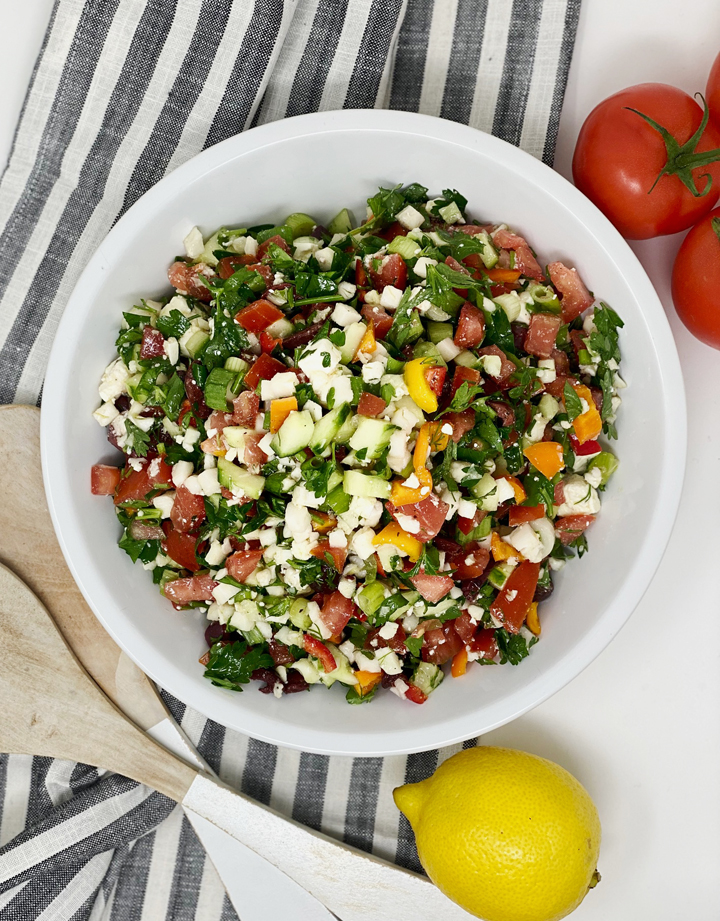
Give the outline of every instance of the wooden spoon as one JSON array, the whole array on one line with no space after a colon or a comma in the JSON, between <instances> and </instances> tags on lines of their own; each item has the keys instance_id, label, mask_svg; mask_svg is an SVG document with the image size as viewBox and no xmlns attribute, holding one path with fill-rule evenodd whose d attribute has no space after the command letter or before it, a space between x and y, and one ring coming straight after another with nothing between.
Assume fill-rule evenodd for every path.
<instances>
[{"instance_id":1,"label":"wooden spoon","mask_svg":"<svg viewBox=\"0 0 720 921\"><path fill-rule=\"evenodd\" d=\"M51 614L58 629L87 672L123 713L164 747L196 767L212 773L165 708L154 685L109 636L86 603L67 567L55 535L45 496L40 459L40 410L29 405L0 406L0 563L4 563L32 589ZM265 891L273 891L277 905L292 905L298 921L330 921L331 915L314 897L229 835L196 814L187 814L217 871L239 917L245 921L258 921L266 917Z\"/></svg>"},{"instance_id":2,"label":"wooden spoon","mask_svg":"<svg viewBox=\"0 0 720 921\"><path fill-rule=\"evenodd\" d=\"M279 868L346 921L395 921L399 917L409 917L416 921L460 921L470 916L448 900L429 881L294 823L196 770L166 751L129 721L93 683L59 633L49 614L24 583L5 567L0 567L0 627L4 644L0 662L0 750L79 761L111 770L150 786L182 804L187 811L208 819Z\"/></svg>"}]
</instances>

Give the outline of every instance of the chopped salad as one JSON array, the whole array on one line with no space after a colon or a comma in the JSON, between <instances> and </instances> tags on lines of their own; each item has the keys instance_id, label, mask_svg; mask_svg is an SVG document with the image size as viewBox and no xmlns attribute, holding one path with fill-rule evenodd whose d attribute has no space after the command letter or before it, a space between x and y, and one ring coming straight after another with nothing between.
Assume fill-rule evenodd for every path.
<instances>
[{"instance_id":1,"label":"chopped salad","mask_svg":"<svg viewBox=\"0 0 720 921\"><path fill-rule=\"evenodd\" d=\"M282 224L218 230L206 239L196 226L184 240L185 253L167 271L173 294L158 300L145 299L124 313L115 359L103 373L95 417L124 456L124 467L97 464L92 469L92 493L112 496L122 531L119 546L149 572L163 595L179 610L199 607L207 614L205 676L217 685L237 691L254 678L264 693L279 697L317 685L341 685L350 704L369 702L382 688L419 705L442 683L446 663L456 679L471 665L518 664L541 635L541 604L553 592L553 574L587 549L586 531L600 511L600 497L618 463L600 439L616 438L615 422L624 383L619 374L619 316L589 292L576 270L558 261L542 266L527 241L505 225L470 219L465 197L450 188L434 198L418 183L380 191L369 199L366 220L358 225L345 208L325 227L308 214L292 213Z\"/></svg>"}]
</instances>

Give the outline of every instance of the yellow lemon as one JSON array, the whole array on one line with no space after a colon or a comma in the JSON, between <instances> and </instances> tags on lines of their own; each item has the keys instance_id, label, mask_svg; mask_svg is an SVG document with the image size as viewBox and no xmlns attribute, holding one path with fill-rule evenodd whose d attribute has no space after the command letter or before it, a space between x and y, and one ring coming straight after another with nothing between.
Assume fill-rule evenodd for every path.
<instances>
[{"instance_id":1,"label":"yellow lemon","mask_svg":"<svg viewBox=\"0 0 720 921\"><path fill-rule=\"evenodd\" d=\"M395 805L406 815L414 830L420 861L433 882L446 895L470 913L487 921L557 921L573 911L599 879L596 869L601 837L600 818L588 793L575 778L557 764L531 754L503 748L481 746L460 752L444 762L429 779L394 790Z\"/></svg>"}]
</instances>

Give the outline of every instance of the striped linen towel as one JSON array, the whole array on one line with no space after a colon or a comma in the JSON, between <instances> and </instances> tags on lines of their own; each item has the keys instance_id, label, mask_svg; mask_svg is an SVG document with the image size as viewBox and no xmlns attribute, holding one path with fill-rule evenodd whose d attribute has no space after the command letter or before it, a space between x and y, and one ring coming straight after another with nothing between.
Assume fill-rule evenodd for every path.
<instances>
[{"instance_id":1,"label":"striped linen towel","mask_svg":"<svg viewBox=\"0 0 720 921\"><path fill-rule=\"evenodd\" d=\"M56 0L0 188L0 402L39 403L45 368L55 329L73 286L92 253L119 216L162 176L201 150L251 126L310 111L370 107L418 111L466 123L499 136L551 164L581 0L87 0ZM161 796L129 780L82 765L22 756L0 756L0 917L12 921L83 919L90 921L195 919L229 921L236 917L212 867L179 808ZM203 756L225 781L303 823L419 872L411 829L390 801L393 786L424 778L460 746L405 757L340 759L281 749L225 729L167 696L170 709Z\"/></svg>"}]
</instances>

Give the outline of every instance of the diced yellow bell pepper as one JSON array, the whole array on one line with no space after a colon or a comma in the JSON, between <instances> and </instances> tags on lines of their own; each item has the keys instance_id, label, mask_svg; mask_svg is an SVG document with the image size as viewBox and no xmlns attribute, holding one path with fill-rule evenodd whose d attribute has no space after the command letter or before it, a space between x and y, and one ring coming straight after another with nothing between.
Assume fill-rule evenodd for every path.
<instances>
[{"instance_id":1,"label":"diced yellow bell pepper","mask_svg":"<svg viewBox=\"0 0 720 921\"><path fill-rule=\"evenodd\" d=\"M442 422L437 421L433 422L427 422L422 425L418 434L414 450L413 463L416 469L425 468L428 457L431 452L436 452L445 450L449 441L450 436L442 432Z\"/></svg>"},{"instance_id":2,"label":"diced yellow bell pepper","mask_svg":"<svg viewBox=\"0 0 720 921\"><path fill-rule=\"evenodd\" d=\"M556 475L565 466L563 456L562 446L555 442L539 442L525 448L523 452L525 456L535 468L547 478L550 479Z\"/></svg>"},{"instance_id":3,"label":"diced yellow bell pepper","mask_svg":"<svg viewBox=\"0 0 720 921\"><path fill-rule=\"evenodd\" d=\"M407 554L412 562L416 562L420 557L422 550L422 543L414 537L403 530L397 522L390 522L383 530L376 534L373 540L373 545L391 544Z\"/></svg>"},{"instance_id":4,"label":"diced yellow bell pepper","mask_svg":"<svg viewBox=\"0 0 720 921\"><path fill-rule=\"evenodd\" d=\"M372 323L369 323L362 339L359 344L353 360L358 360L360 354L371 355L375 352L376 346L376 338L374 334L374 328Z\"/></svg>"},{"instance_id":5,"label":"diced yellow bell pepper","mask_svg":"<svg viewBox=\"0 0 720 921\"><path fill-rule=\"evenodd\" d=\"M510 476L505 477L512 487L514 492L516 504L520 504L527 498L527 494L519 480L516 477Z\"/></svg>"},{"instance_id":6,"label":"diced yellow bell pepper","mask_svg":"<svg viewBox=\"0 0 720 921\"><path fill-rule=\"evenodd\" d=\"M574 389L580 399L584 399L588 406L588 410L575 418L572 423L578 441L582 444L589 440L596 439L600 434L602 430L602 419L595 405L590 389L584 385L575 385Z\"/></svg>"},{"instance_id":7,"label":"diced yellow bell pepper","mask_svg":"<svg viewBox=\"0 0 720 921\"><path fill-rule=\"evenodd\" d=\"M427 357L411 360L405 364L404 377L410 396L420 409L428 413L436 412L438 408L438 402L437 397L428 384L425 373L427 368L434 366L434 362Z\"/></svg>"},{"instance_id":8,"label":"diced yellow bell pepper","mask_svg":"<svg viewBox=\"0 0 720 921\"><path fill-rule=\"evenodd\" d=\"M524 558L522 554L511 545L500 538L497 532L493 531L491 537L491 552L493 557L496 562L500 562L512 559L516 559L522 561Z\"/></svg>"},{"instance_id":9,"label":"diced yellow bell pepper","mask_svg":"<svg viewBox=\"0 0 720 921\"><path fill-rule=\"evenodd\" d=\"M298 411L298 405L297 400L294 396L285 398L277 399L272 400L270 407L270 429L271 433L276 433L280 428L292 411Z\"/></svg>"},{"instance_id":10,"label":"diced yellow bell pepper","mask_svg":"<svg viewBox=\"0 0 720 921\"><path fill-rule=\"evenodd\" d=\"M535 636L539 636L541 632L541 628L538 616L538 602L531 602L526 618L526 624L528 628Z\"/></svg>"},{"instance_id":11,"label":"diced yellow bell pepper","mask_svg":"<svg viewBox=\"0 0 720 921\"><path fill-rule=\"evenodd\" d=\"M358 683L356 689L361 696L364 696L372 690L382 679L382 672L370 672L361 670L357 670L353 673Z\"/></svg>"}]
</instances>

